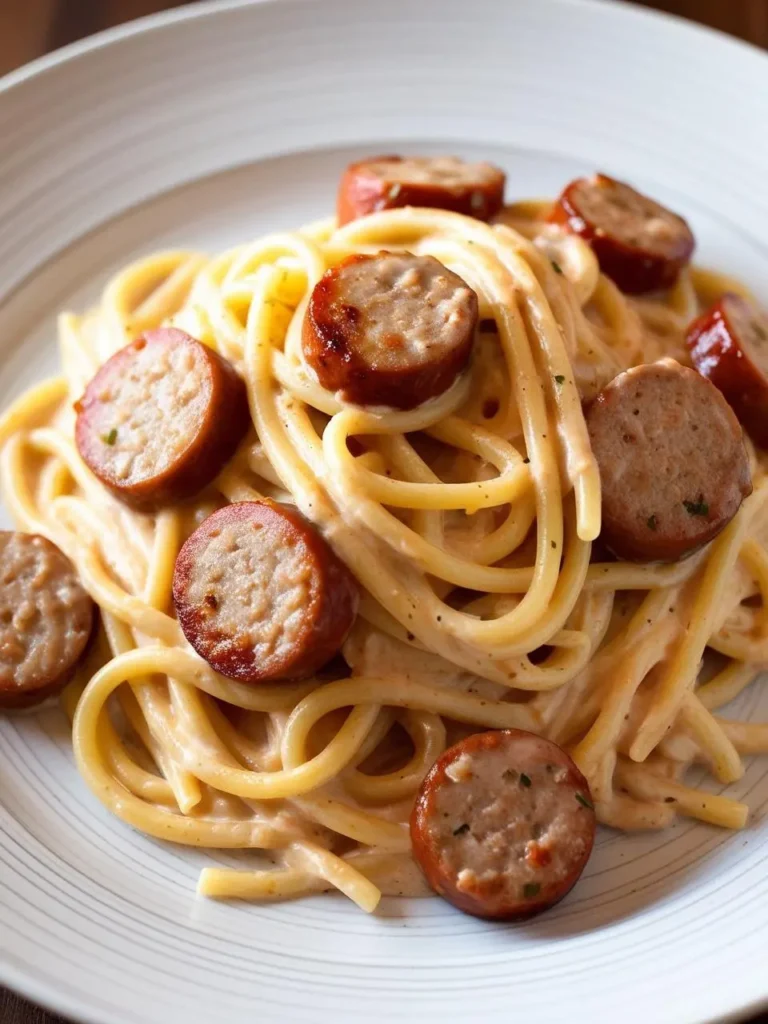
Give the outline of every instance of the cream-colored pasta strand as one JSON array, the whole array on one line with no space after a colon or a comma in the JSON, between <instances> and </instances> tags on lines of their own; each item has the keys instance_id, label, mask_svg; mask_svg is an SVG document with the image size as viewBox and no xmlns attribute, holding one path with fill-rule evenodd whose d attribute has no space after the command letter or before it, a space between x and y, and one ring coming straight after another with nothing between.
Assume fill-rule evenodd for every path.
<instances>
[{"instance_id":1,"label":"cream-colored pasta strand","mask_svg":"<svg viewBox=\"0 0 768 1024\"><path fill-rule=\"evenodd\" d=\"M768 557L762 538L767 487L764 456L749 447L755 493L716 541L677 564L594 561L591 543L600 530L600 482L581 407L622 368L667 354L686 359L684 333L689 318L734 283L693 267L667 294L629 299L604 275L585 241L544 223L550 204L544 200L516 203L493 226L438 209L385 210L338 228L332 220L244 244L211 258L180 249L137 260L110 280L96 310L59 319L62 377L30 389L0 417L0 476L10 511L22 529L41 533L62 548L100 608L112 656L103 637L64 694L78 766L89 787L121 820L153 837L205 848L268 850L270 862L245 871L206 869L198 891L216 898L283 899L334 888L372 912L383 893L425 891L410 855L409 814L418 786L459 722L471 729L525 728L567 745L588 777L601 821L621 829L664 828L680 813L734 829L745 824L746 805L684 784L685 766L704 757L723 783L740 778L743 754L768 752L768 724L726 720L711 713L743 691L768 662ZM363 647L351 677L248 685L219 675L189 647L173 614L171 591L175 555L193 527L223 503L266 498L290 502L314 523L356 575L362 592L358 632L376 639L376 658ZM102 361L143 331L162 325L182 328L229 359L246 381L254 429L208 490L184 504L143 515L124 507L84 465L74 440L75 402ZM311 289L328 269L347 256L383 248L435 255L476 290L483 321L473 364L447 391L410 411L352 407L324 389L303 360L302 328ZM695 685L708 648L731 659L709 682Z\"/></svg>"}]
</instances>

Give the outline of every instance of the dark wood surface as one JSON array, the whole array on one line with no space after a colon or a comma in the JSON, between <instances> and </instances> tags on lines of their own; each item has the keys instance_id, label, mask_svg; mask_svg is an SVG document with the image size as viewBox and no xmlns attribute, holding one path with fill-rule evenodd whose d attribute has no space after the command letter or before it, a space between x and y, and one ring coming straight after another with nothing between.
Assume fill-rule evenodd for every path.
<instances>
[{"instance_id":1,"label":"dark wood surface","mask_svg":"<svg viewBox=\"0 0 768 1024\"><path fill-rule=\"evenodd\" d=\"M44 53L89 34L125 21L172 7L182 6L184 2L163 2L159 0L0 0L0 75ZM647 0L642 5L682 16L740 37L768 49L768 0ZM0 1024L63 1024L62 1020L37 1008L0 988ZM768 1024L768 1013L752 1023Z\"/></svg>"}]
</instances>

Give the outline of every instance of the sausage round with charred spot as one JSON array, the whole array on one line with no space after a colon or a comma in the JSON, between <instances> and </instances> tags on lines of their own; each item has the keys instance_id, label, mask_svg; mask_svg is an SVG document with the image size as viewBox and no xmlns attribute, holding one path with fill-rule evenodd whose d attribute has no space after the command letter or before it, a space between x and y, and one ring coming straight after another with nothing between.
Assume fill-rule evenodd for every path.
<instances>
[{"instance_id":1,"label":"sausage round with charred spot","mask_svg":"<svg viewBox=\"0 0 768 1024\"><path fill-rule=\"evenodd\" d=\"M27 707L37 704L61 690L69 680L89 641L94 623L94 603L80 583L73 565L57 547L41 535L2 531L0 537L0 708L9 709Z\"/></svg>"},{"instance_id":2,"label":"sausage round with charred spot","mask_svg":"<svg viewBox=\"0 0 768 1024\"><path fill-rule=\"evenodd\" d=\"M189 643L218 673L248 683L307 677L327 663L340 648L354 621L360 597L355 579L315 528L293 509L266 499L229 505L210 515L184 543L176 560L173 579L173 599L179 622Z\"/></svg>"},{"instance_id":3,"label":"sausage round with charred spot","mask_svg":"<svg viewBox=\"0 0 768 1024\"><path fill-rule=\"evenodd\" d=\"M586 420L592 448L600 470L603 518L601 538L619 558L640 561L675 561L713 539L731 520L752 488L749 464L740 424L720 392L700 374L668 358L654 363L637 366L618 375L602 390L587 411Z\"/></svg>"},{"instance_id":4,"label":"sausage round with charred spot","mask_svg":"<svg viewBox=\"0 0 768 1024\"><path fill-rule=\"evenodd\" d=\"M112 356L99 370L77 403L75 438L80 455L95 475L124 502L141 511L148 511L191 497L210 483L233 454L251 422L245 385L232 366L220 355L179 329L165 328L150 331Z\"/></svg>"},{"instance_id":5,"label":"sausage round with charred spot","mask_svg":"<svg viewBox=\"0 0 768 1024\"><path fill-rule=\"evenodd\" d=\"M754 308L744 299L734 294L725 294L701 316L692 322L687 331L687 342L693 363L701 374L709 379L722 393L733 409L744 427L758 445L768 448L768 318Z\"/></svg>"},{"instance_id":6,"label":"sausage round with charred spot","mask_svg":"<svg viewBox=\"0 0 768 1024\"><path fill-rule=\"evenodd\" d=\"M502 208L505 183L505 173L489 163L469 163L455 157L406 157L389 155L369 158L349 165L341 179L337 203L338 222L342 225L373 212L407 206L428 207L454 211L486 222Z\"/></svg>"},{"instance_id":7,"label":"sausage round with charred spot","mask_svg":"<svg viewBox=\"0 0 768 1024\"><path fill-rule=\"evenodd\" d=\"M445 391L466 367L470 359L478 318L478 297L461 278L430 256L416 256L409 253L380 252L376 255L356 255L348 258L325 273L313 290L303 324L302 344L304 357L323 387L339 394L343 401L364 405L410 409Z\"/></svg>"},{"instance_id":8,"label":"sausage round with charred spot","mask_svg":"<svg viewBox=\"0 0 768 1024\"><path fill-rule=\"evenodd\" d=\"M562 899L578 880L591 853L597 822L587 781L567 754L555 744L534 734L514 729L473 734L446 750L427 774L414 805L410 825L413 852L431 887L460 910L483 918L524 919L544 911Z\"/></svg>"},{"instance_id":9,"label":"sausage round with charred spot","mask_svg":"<svg viewBox=\"0 0 768 1024\"><path fill-rule=\"evenodd\" d=\"M624 293L637 294L672 287L681 269L690 261L695 245L694 237L686 221L665 207L626 184L603 174L597 174L590 178L580 178L567 185L554 206L549 219L583 238L591 244L602 270Z\"/></svg>"}]
</instances>

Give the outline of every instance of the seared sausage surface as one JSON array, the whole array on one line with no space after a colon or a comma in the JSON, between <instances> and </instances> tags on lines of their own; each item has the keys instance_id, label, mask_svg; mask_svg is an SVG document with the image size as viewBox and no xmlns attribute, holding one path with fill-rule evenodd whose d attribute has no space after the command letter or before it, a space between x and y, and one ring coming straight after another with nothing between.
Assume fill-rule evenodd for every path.
<instances>
[{"instance_id":1,"label":"seared sausage surface","mask_svg":"<svg viewBox=\"0 0 768 1024\"><path fill-rule=\"evenodd\" d=\"M577 179L566 186L552 210L550 220L581 236L591 244L603 272L628 294L636 294L670 287L676 280L680 271L690 260L696 242L685 219L628 185L603 174L597 174L590 178Z\"/></svg>"},{"instance_id":2,"label":"seared sausage surface","mask_svg":"<svg viewBox=\"0 0 768 1024\"><path fill-rule=\"evenodd\" d=\"M471 356L478 316L477 297L464 281L433 258L405 253L382 252L376 255L353 255L328 271L314 288L304 320L302 340L304 357L323 386L349 403L410 409L446 390L466 366Z\"/></svg>"},{"instance_id":3,"label":"seared sausage surface","mask_svg":"<svg viewBox=\"0 0 768 1024\"><path fill-rule=\"evenodd\" d=\"M506 174L489 163L469 163L455 157L420 157L378 156L350 164L341 179L337 198L337 212L340 225L377 211L407 206L440 208L487 221L502 208Z\"/></svg>"},{"instance_id":4,"label":"seared sausage surface","mask_svg":"<svg viewBox=\"0 0 768 1024\"><path fill-rule=\"evenodd\" d=\"M173 580L173 600L181 626L189 643L218 673L248 683L308 676L328 662L339 649L354 621L359 599L358 588L349 571L314 527L293 509L265 499L228 505L209 516L183 545L176 561Z\"/></svg>"},{"instance_id":5,"label":"seared sausage surface","mask_svg":"<svg viewBox=\"0 0 768 1024\"><path fill-rule=\"evenodd\" d=\"M687 340L692 360L699 372L710 380L723 394L754 441L762 447L768 447L768 318L739 296L727 293L688 327Z\"/></svg>"},{"instance_id":6,"label":"seared sausage surface","mask_svg":"<svg viewBox=\"0 0 768 1024\"><path fill-rule=\"evenodd\" d=\"M463 911L483 918L524 919L546 910L565 896L580 877L593 848L596 820L588 784L568 755L553 742L518 729L472 734L444 752L426 776L410 818L413 853L433 890Z\"/></svg>"},{"instance_id":7,"label":"seared sausage surface","mask_svg":"<svg viewBox=\"0 0 768 1024\"><path fill-rule=\"evenodd\" d=\"M0 534L0 697L0 708L18 708L34 705L59 691L69 680L90 639L96 606L80 583L73 565L57 547L42 536L2 530Z\"/></svg>"},{"instance_id":8,"label":"seared sausage surface","mask_svg":"<svg viewBox=\"0 0 768 1024\"><path fill-rule=\"evenodd\" d=\"M640 561L675 561L713 539L729 523L752 488L749 465L740 425L721 393L697 372L668 359L626 370L607 385L588 408L586 419L592 448L600 468L603 520L601 539L621 558Z\"/></svg>"},{"instance_id":9,"label":"seared sausage surface","mask_svg":"<svg viewBox=\"0 0 768 1024\"><path fill-rule=\"evenodd\" d=\"M80 455L99 480L125 502L144 512L191 497L212 481L234 453L250 422L245 383L226 360L181 330L169 328L153 330L116 353L100 368L76 406L77 416L75 438Z\"/></svg>"}]
</instances>

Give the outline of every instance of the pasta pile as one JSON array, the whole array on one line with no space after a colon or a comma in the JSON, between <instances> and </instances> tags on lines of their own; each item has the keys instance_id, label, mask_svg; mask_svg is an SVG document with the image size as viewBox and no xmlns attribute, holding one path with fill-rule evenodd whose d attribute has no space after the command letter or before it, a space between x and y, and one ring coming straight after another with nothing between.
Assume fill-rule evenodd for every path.
<instances>
[{"instance_id":1,"label":"pasta pile","mask_svg":"<svg viewBox=\"0 0 768 1024\"><path fill-rule=\"evenodd\" d=\"M331 221L265 238L210 259L192 252L164 252L130 265L107 285L98 309L60 318L61 377L32 389L6 411L1 427L3 495L20 529L43 534L66 552L101 611L102 630L86 662L65 692L78 767L89 787L112 813L148 835L191 846L262 851L251 870L204 869L199 890L209 896L273 900L336 887L369 912L383 895L427 892L411 857L407 818L425 772L449 743L474 730L518 727L539 733L566 747L590 783L600 822L623 830L662 828L682 814L734 829L746 824L747 806L685 785L686 768L701 761L721 784L741 777L744 754L768 752L768 725L725 720L714 713L750 684L768 659L768 554L764 545L768 489L763 456L750 449L754 490L728 527L707 548L676 564L614 562L600 547L600 480L581 406L622 369L668 354L685 363L684 327L713 297L740 286L714 273L687 269L667 299L628 299L602 274L588 244L544 223L548 203L526 202L505 208L494 226L440 210L408 208L377 213L337 229ZM219 676L187 644L171 609L171 577L179 546L203 519L224 504L263 496L293 504L316 525L358 579L363 595L360 615L339 659L310 680L249 686ZM128 342L161 323L179 327L229 359L246 381L254 428L214 484L193 502L151 515L131 511L109 494L84 466L73 443L73 404L100 365ZM301 325L309 294L324 272L348 255L385 249L432 255L462 277L479 296L481 323L471 369L441 396L407 412L344 407L311 376L301 357Z\"/></svg>"}]
</instances>

